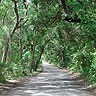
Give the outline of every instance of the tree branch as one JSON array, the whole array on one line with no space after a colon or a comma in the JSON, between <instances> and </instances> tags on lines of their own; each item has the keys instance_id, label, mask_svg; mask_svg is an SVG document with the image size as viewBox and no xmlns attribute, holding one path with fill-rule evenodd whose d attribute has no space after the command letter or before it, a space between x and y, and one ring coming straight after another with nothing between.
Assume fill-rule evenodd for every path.
<instances>
[{"instance_id":1,"label":"tree branch","mask_svg":"<svg viewBox=\"0 0 96 96\"><path fill-rule=\"evenodd\" d=\"M16 17L16 22L12 31L10 35L11 39L13 36L13 35L18 28L19 28L26 23L26 21L22 24L19 26L20 22L25 18L20 18L19 16L18 7L17 3L19 3L15 0L12 0L14 4L14 10Z\"/></svg>"},{"instance_id":2,"label":"tree branch","mask_svg":"<svg viewBox=\"0 0 96 96\"><path fill-rule=\"evenodd\" d=\"M81 23L81 19L79 18L77 17L79 16L72 18L74 17L68 17L68 9L66 8L68 8L66 4L66 0L61 0L62 5L65 13L65 19L64 20L68 22ZM76 0L80 3L83 3L79 0Z\"/></svg>"},{"instance_id":3,"label":"tree branch","mask_svg":"<svg viewBox=\"0 0 96 96\"><path fill-rule=\"evenodd\" d=\"M16 15L16 23L20 22L19 21L19 15L18 11L17 2L16 0L12 0L14 4L14 11Z\"/></svg>"},{"instance_id":4,"label":"tree branch","mask_svg":"<svg viewBox=\"0 0 96 96\"><path fill-rule=\"evenodd\" d=\"M23 0L23 4L26 10L27 8L28 7L26 3L28 2L25 0Z\"/></svg>"},{"instance_id":5,"label":"tree branch","mask_svg":"<svg viewBox=\"0 0 96 96\"><path fill-rule=\"evenodd\" d=\"M26 21L19 25L17 28L18 29L25 24L28 20L26 20Z\"/></svg>"},{"instance_id":6,"label":"tree branch","mask_svg":"<svg viewBox=\"0 0 96 96\"><path fill-rule=\"evenodd\" d=\"M69 16L65 17L65 19L64 20L68 22L81 23L81 19L77 18L67 17Z\"/></svg>"},{"instance_id":7,"label":"tree branch","mask_svg":"<svg viewBox=\"0 0 96 96\"><path fill-rule=\"evenodd\" d=\"M45 42L41 47L41 48L38 60L36 62L35 71L38 67L38 65L41 59L43 53L47 44L50 40L49 38L46 42L45 40Z\"/></svg>"},{"instance_id":8,"label":"tree branch","mask_svg":"<svg viewBox=\"0 0 96 96\"><path fill-rule=\"evenodd\" d=\"M61 0L61 1L65 14L68 14L67 6L66 1L67 0Z\"/></svg>"},{"instance_id":9,"label":"tree branch","mask_svg":"<svg viewBox=\"0 0 96 96\"><path fill-rule=\"evenodd\" d=\"M84 5L82 1L81 0L77 0L80 4Z\"/></svg>"}]
</instances>

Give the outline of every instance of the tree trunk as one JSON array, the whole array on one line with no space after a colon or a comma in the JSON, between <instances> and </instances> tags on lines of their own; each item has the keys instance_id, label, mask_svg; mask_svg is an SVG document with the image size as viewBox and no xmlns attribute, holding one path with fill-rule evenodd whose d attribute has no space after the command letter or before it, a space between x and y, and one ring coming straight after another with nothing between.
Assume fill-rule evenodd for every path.
<instances>
[{"instance_id":1,"label":"tree trunk","mask_svg":"<svg viewBox=\"0 0 96 96\"><path fill-rule=\"evenodd\" d=\"M32 60L30 71L30 73L32 73L32 69L33 71L35 67L35 59L34 61L35 57L34 59L35 49L35 43L34 40L32 45L31 43L31 48Z\"/></svg>"},{"instance_id":2,"label":"tree trunk","mask_svg":"<svg viewBox=\"0 0 96 96\"><path fill-rule=\"evenodd\" d=\"M45 48L47 44L50 40L50 39L46 41L45 42L41 47L41 50L37 61L35 65L35 71L37 71L37 68L40 66L38 66L41 59L42 55L44 52Z\"/></svg>"},{"instance_id":3,"label":"tree trunk","mask_svg":"<svg viewBox=\"0 0 96 96\"><path fill-rule=\"evenodd\" d=\"M37 71L39 62L40 62L42 55L44 51L44 44L41 48L41 49L38 60L37 61L35 67L35 71Z\"/></svg>"},{"instance_id":4,"label":"tree trunk","mask_svg":"<svg viewBox=\"0 0 96 96\"><path fill-rule=\"evenodd\" d=\"M20 54L19 52L20 56L20 59L22 59L23 49L22 39L20 37L19 39L19 48Z\"/></svg>"},{"instance_id":5,"label":"tree trunk","mask_svg":"<svg viewBox=\"0 0 96 96\"><path fill-rule=\"evenodd\" d=\"M9 38L8 38L6 43L4 47L3 46L3 51L2 58L1 62L4 63L6 62L8 53L9 47L9 40L10 42Z\"/></svg>"}]
</instances>

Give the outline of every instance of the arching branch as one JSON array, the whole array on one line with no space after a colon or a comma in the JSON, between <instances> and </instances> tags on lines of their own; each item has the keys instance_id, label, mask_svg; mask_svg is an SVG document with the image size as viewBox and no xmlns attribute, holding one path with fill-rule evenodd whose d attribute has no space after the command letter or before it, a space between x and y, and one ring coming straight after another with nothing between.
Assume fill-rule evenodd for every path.
<instances>
[{"instance_id":1,"label":"arching branch","mask_svg":"<svg viewBox=\"0 0 96 96\"><path fill-rule=\"evenodd\" d=\"M77 18L67 17L69 16L65 17L65 19L64 20L68 22L81 23L81 19Z\"/></svg>"}]
</instances>

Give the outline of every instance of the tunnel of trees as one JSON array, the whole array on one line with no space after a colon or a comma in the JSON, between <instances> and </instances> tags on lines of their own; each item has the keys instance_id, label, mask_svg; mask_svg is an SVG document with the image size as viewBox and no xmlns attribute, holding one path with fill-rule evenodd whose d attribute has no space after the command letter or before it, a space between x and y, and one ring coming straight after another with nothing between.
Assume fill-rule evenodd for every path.
<instances>
[{"instance_id":1,"label":"tunnel of trees","mask_svg":"<svg viewBox=\"0 0 96 96\"><path fill-rule=\"evenodd\" d=\"M79 72L92 84L96 84L96 1L94 0L0 0L0 82L4 82L8 79L16 78L28 75L35 71L37 71L41 64L43 59L47 60L47 61L56 65L61 68L65 67L75 72Z\"/></svg>"}]
</instances>

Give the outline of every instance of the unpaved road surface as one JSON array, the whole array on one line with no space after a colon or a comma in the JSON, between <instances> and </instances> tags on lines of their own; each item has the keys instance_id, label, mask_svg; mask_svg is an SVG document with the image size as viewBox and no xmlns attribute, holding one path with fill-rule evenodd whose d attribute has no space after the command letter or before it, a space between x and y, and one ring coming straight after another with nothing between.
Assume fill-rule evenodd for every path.
<instances>
[{"instance_id":1,"label":"unpaved road surface","mask_svg":"<svg viewBox=\"0 0 96 96\"><path fill-rule=\"evenodd\" d=\"M34 77L29 81L21 84L17 87L14 88L2 95L3 96L92 96L91 94L84 90L85 87L84 86L80 84L80 82L73 79L68 73L63 70L59 69L58 68L53 66L49 64L43 64L44 71L35 77Z\"/></svg>"}]
</instances>

